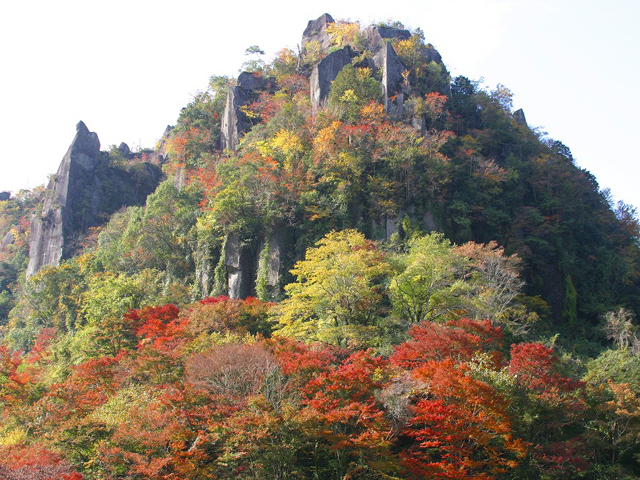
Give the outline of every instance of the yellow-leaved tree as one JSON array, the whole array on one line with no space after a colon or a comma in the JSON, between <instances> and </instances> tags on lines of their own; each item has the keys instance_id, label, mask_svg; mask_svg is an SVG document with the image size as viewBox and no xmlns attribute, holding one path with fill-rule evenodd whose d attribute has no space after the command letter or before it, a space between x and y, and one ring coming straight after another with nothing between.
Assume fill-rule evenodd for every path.
<instances>
[{"instance_id":1,"label":"yellow-leaved tree","mask_svg":"<svg viewBox=\"0 0 640 480\"><path fill-rule=\"evenodd\" d=\"M279 324L278 335L345 346L366 345L373 344L379 333L378 321L381 317L384 309L383 280L390 267L374 243L366 239L363 234L355 230L347 230L339 232L330 232L313 247L307 250L305 259L297 263L292 271L298 281L285 286L288 298L274 309L274 315Z\"/></svg>"}]
</instances>

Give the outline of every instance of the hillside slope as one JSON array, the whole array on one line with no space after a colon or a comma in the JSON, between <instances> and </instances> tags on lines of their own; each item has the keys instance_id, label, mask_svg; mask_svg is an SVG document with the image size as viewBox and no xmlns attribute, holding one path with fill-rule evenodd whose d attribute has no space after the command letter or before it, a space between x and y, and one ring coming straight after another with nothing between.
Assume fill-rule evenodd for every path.
<instances>
[{"instance_id":1,"label":"hillside slope","mask_svg":"<svg viewBox=\"0 0 640 480\"><path fill-rule=\"evenodd\" d=\"M500 84L492 91L464 77L451 78L442 58L419 30L411 32L398 23L363 26L322 15L304 29L300 54L284 49L268 64L255 44L239 78L211 77L209 89L193 97L155 150L132 154L125 145L101 153L97 136L80 123L72 146L46 190L0 199L0 412L0 475L4 478L254 478L638 478L640 435L640 338L633 322L640 305L639 224L632 206L612 204L592 175L576 166L568 147L528 127L523 110L513 111L510 91Z\"/></svg>"}]
</instances>

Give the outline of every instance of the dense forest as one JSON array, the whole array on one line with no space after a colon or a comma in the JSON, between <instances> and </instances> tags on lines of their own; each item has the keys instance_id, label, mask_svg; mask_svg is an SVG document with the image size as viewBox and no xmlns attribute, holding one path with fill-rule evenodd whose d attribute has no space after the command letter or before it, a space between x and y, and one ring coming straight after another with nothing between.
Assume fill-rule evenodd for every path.
<instances>
[{"instance_id":1,"label":"dense forest","mask_svg":"<svg viewBox=\"0 0 640 480\"><path fill-rule=\"evenodd\" d=\"M284 48L269 62L258 45L250 46L238 79L212 75L207 90L196 94L153 149L132 153L125 144L100 152L97 136L80 123L75 141L48 187L1 197L0 208L0 477L8 479L415 479L640 478L640 337L634 321L640 309L640 225L635 207L613 202L591 174L575 165L570 148L527 125L523 110L513 111L511 91L501 84L492 89L465 77L451 78L440 56L420 29L409 31L397 22L366 26L324 15L307 26L298 53Z\"/></svg>"}]
</instances>

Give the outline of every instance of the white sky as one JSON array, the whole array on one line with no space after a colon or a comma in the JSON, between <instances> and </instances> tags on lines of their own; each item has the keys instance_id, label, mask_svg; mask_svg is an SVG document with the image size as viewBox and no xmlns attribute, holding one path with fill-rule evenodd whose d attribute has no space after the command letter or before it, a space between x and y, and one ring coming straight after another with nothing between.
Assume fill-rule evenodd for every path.
<instances>
[{"instance_id":1,"label":"white sky","mask_svg":"<svg viewBox=\"0 0 640 480\"><path fill-rule=\"evenodd\" d=\"M640 207L640 149L635 145L639 137L640 87L640 4L639 0L398 0L394 2L335 1L223 2L191 0L107 0L8 0L0 4L0 190L15 191L45 183L48 175L55 172L75 133L75 125L80 119L100 137L102 148L125 141L133 148L153 146L168 124L174 124L181 109L197 91L206 88L210 75L237 75L247 47L257 43L270 56L285 45L294 49L308 21L328 11L336 19L360 20L363 24L388 19L398 20L410 28L422 28L428 41L438 49L452 74L484 79L490 88L501 82L514 92L514 108L523 108L530 126L538 127L570 147L578 164L595 174L602 188L610 187L615 197Z\"/></svg>"}]
</instances>

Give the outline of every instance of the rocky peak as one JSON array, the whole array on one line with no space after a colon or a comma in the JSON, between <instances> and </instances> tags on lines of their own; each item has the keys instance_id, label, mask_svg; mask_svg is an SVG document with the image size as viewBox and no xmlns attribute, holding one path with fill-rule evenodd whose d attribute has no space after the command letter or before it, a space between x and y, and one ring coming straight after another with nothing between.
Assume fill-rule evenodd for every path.
<instances>
[{"instance_id":1,"label":"rocky peak","mask_svg":"<svg viewBox=\"0 0 640 480\"><path fill-rule=\"evenodd\" d=\"M100 148L100 143L97 134L89 131L84 122L80 121L76 126L76 135L71 145L67 154L69 157L69 168L72 164L77 165L89 170L95 168L95 161Z\"/></svg>"},{"instance_id":2,"label":"rocky peak","mask_svg":"<svg viewBox=\"0 0 640 480\"><path fill-rule=\"evenodd\" d=\"M132 176L128 171L109 166L101 154L98 135L90 131L82 121L76 125L76 134L55 175L51 176L44 197L40 212L32 217L29 244L29 262L26 273L27 277L32 275L45 266L58 266L61 260L71 256L74 252L74 241L77 236L83 234L90 227L98 225L103 221L103 214L109 214L123 206L141 202L154 190L161 177L160 168L149 165L148 171L137 176ZM103 188L105 179L109 181L109 188ZM143 183L134 186L135 181Z\"/></svg>"},{"instance_id":3,"label":"rocky peak","mask_svg":"<svg viewBox=\"0 0 640 480\"><path fill-rule=\"evenodd\" d=\"M384 47L385 39L400 39L405 40L411 38L411 33L407 30L397 28L373 25L366 28L364 32L369 48L375 56L375 54Z\"/></svg>"},{"instance_id":4,"label":"rocky peak","mask_svg":"<svg viewBox=\"0 0 640 480\"><path fill-rule=\"evenodd\" d=\"M335 22L331 15L325 13L315 20L310 20L302 35L301 46L303 53L308 42L317 41L323 50L328 50L331 46L331 36L326 31L327 24L328 25Z\"/></svg>"},{"instance_id":5,"label":"rocky peak","mask_svg":"<svg viewBox=\"0 0 640 480\"><path fill-rule=\"evenodd\" d=\"M51 177L45 193L41 213L34 215L31 223L29 264L26 273L27 277L35 273L44 266L58 265L63 257L65 246L65 238L72 229L74 221L74 206L87 197L89 210L93 203L91 182L87 182L87 178L92 178L98 157L100 145L97 134L90 132L81 120L76 127L76 134L55 175Z\"/></svg>"},{"instance_id":6,"label":"rocky peak","mask_svg":"<svg viewBox=\"0 0 640 480\"><path fill-rule=\"evenodd\" d=\"M130 148L127 143L123 142L117 147L117 148L120 153L126 158L130 158L131 152Z\"/></svg>"},{"instance_id":7,"label":"rocky peak","mask_svg":"<svg viewBox=\"0 0 640 480\"><path fill-rule=\"evenodd\" d=\"M513 117L517 124L524 126L527 126L526 118L523 109L519 109L513 113Z\"/></svg>"},{"instance_id":8,"label":"rocky peak","mask_svg":"<svg viewBox=\"0 0 640 480\"><path fill-rule=\"evenodd\" d=\"M364 66L371 67L378 72L385 99L385 111L394 117L399 118L403 116L405 111L403 104L405 100L414 94L413 89L409 86L403 88L403 74L407 69L396 53L392 45L392 40L407 40L413 37L411 32L403 28L379 25L370 25L363 30L365 41L365 48L372 54L367 61L355 66ZM316 112L325 102L331 88L331 84L345 65L352 63L356 54L346 47L328 54L313 67L310 79L310 91L312 111ZM315 20L310 20L302 36L303 46L312 41L319 41L326 51L331 45L330 37L326 32L326 25L335 21L329 14L325 14ZM420 47L420 53L427 62L436 62L443 67L441 55L428 43ZM423 119L412 119L412 123L424 124ZM447 75L446 69L443 68L443 76Z\"/></svg>"}]
</instances>

